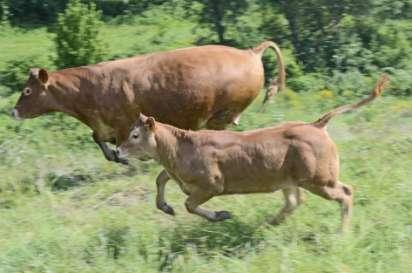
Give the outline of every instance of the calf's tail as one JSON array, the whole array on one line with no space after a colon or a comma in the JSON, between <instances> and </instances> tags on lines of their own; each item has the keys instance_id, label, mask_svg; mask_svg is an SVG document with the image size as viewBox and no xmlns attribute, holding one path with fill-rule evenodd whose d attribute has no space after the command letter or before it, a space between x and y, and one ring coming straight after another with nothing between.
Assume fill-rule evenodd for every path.
<instances>
[{"instance_id":1,"label":"calf's tail","mask_svg":"<svg viewBox=\"0 0 412 273\"><path fill-rule=\"evenodd\" d=\"M265 97L263 103L264 104L274 95L278 92L278 90L282 91L285 87L285 80L286 76L284 62L282 54L280 49L277 44L271 41L265 41L253 48L253 52L261 56L267 48L270 48L274 50L277 57L278 72L278 76L277 79L272 79L272 80L269 85L266 89Z\"/></svg>"},{"instance_id":2,"label":"calf's tail","mask_svg":"<svg viewBox=\"0 0 412 273\"><path fill-rule=\"evenodd\" d=\"M370 102L380 95L383 91L386 85L389 81L389 80L388 76L384 74L378 80L376 84L374 89L370 95L364 99L358 102L353 104L345 105L338 107L326 113L320 118L311 124L319 128L324 128L328 123L331 119L333 117L339 114L341 114L358 108Z\"/></svg>"}]
</instances>

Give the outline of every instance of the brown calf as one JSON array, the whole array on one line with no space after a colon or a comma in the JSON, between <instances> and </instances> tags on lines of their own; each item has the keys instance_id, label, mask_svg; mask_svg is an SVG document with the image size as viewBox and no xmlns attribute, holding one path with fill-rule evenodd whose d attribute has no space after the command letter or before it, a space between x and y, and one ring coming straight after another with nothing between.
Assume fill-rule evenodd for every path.
<instances>
[{"instance_id":1,"label":"brown calf","mask_svg":"<svg viewBox=\"0 0 412 273\"><path fill-rule=\"evenodd\" d=\"M188 211L212 221L218 221L230 218L230 214L225 211L210 211L199 207L214 196L229 194L271 192L282 189L285 199L285 205L277 215L269 221L273 224L279 223L299 205L299 188L305 189L326 199L340 202L342 209L342 230L347 230L351 216L353 195L351 187L339 181L339 162L336 147L326 131L326 125L333 116L360 107L380 95L388 78L384 76L378 81L372 95L356 104L339 107L327 113L318 120L312 123L296 122L288 122L274 127L242 132L202 130L197 132L183 130L156 121L151 117L140 116L128 138L118 149L120 156L133 155L139 157L150 157L162 164L166 171L157 180L158 193L156 206L167 213L173 214L173 209L164 201L164 188L169 176L173 178L188 196L185 204Z\"/></svg>"},{"instance_id":2,"label":"brown calf","mask_svg":"<svg viewBox=\"0 0 412 273\"><path fill-rule=\"evenodd\" d=\"M63 112L81 121L93 130L93 138L99 146L108 160L121 161L105 142L119 144L127 139L129 129L140 112L154 117L158 120L181 128L194 130L204 127L211 129L222 129L231 123L237 123L241 112L251 103L263 86L264 74L261 58L265 49L270 48L274 50L277 56L279 72L277 80L273 81L267 93L266 98L284 86L285 74L281 52L275 43L268 41L262 43L253 49L242 50L230 47L214 45L194 47L150 54L85 66L61 70L49 73L44 69L32 69L25 87L12 113L15 118L33 118L51 112Z\"/></svg>"}]
</instances>

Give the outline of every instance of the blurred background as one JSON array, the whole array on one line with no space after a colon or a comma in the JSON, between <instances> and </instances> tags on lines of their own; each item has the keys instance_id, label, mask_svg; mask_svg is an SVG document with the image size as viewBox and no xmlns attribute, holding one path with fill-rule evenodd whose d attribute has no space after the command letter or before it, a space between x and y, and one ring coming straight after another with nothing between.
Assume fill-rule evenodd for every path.
<instances>
[{"instance_id":1,"label":"blurred background","mask_svg":"<svg viewBox=\"0 0 412 273\"><path fill-rule=\"evenodd\" d=\"M412 272L412 14L412 0L379 0L299 0L227 0L97 0L91 1L69 0L0 0L0 273L25 272L366 272ZM384 72L390 76L391 82L383 97L363 109L335 119L329 127L330 134L336 141L340 151L342 181L355 187L355 203L352 233L343 239L335 233L340 218L337 205L309 195L306 203L284 224L275 228L263 227L262 222L282 206L281 194L218 197L208 202L207 207L232 211L235 219L223 223L212 224L187 213L183 205L184 196L172 181L167 186L166 197L178 213L174 219L155 209L155 176L161 169L155 162L137 163L131 168L106 161L92 140L90 130L76 120L58 113L22 122L15 121L8 116L21 91L31 67L43 67L50 71L152 52L205 44L222 44L243 48L252 48L264 40L272 40L279 44L285 57L287 72L287 90L279 95L261 112L262 95L244 112L239 126L229 129L243 130L268 126L287 120L312 121L325 111L338 105L355 101L371 91L378 76ZM267 81L276 74L274 56L268 53L264 58Z\"/></svg>"}]
</instances>

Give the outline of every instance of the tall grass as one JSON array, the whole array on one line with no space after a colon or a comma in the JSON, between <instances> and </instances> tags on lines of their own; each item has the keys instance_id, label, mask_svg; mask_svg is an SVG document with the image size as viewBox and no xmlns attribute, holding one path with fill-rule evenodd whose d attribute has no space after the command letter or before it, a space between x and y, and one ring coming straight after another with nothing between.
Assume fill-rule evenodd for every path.
<instances>
[{"instance_id":1,"label":"tall grass","mask_svg":"<svg viewBox=\"0 0 412 273\"><path fill-rule=\"evenodd\" d=\"M386 97L355 113L336 118L329 127L330 134L336 140L341 156L341 179L355 188L354 216L351 233L344 238L336 233L339 222L339 210L336 204L309 194L308 199L287 222L277 227L269 227L264 224L266 217L274 214L282 205L280 193L217 197L206 204L209 208L230 210L235 218L222 223L209 223L186 212L183 205L184 196L173 182L168 183L166 197L177 212L176 218L166 215L155 208L155 177L161 168L153 163L139 163L133 168L120 166L105 161L88 136L89 130L72 119L58 115L49 116L19 123L10 119L6 114L1 114L0 145L2 178L0 182L0 272L211 272L411 272L412 244L412 185L411 181L412 123L411 101ZM319 102L316 96L281 94L262 113L259 98L242 116L241 129L261 127L291 119L311 121L320 115ZM14 99L1 102L8 108ZM331 107L332 102L322 107Z\"/></svg>"}]
</instances>

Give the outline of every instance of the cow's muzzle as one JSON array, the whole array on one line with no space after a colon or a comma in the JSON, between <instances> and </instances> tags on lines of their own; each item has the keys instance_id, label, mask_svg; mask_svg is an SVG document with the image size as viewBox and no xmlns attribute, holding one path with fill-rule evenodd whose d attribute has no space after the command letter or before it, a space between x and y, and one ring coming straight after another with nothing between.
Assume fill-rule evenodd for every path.
<instances>
[{"instance_id":1,"label":"cow's muzzle","mask_svg":"<svg viewBox=\"0 0 412 273\"><path fill-rule=\"evenodd\" d=\"M127 151L126 151L123 149L122 148L120 145L116 150L115 152L117 157L120 159L126 159L126 158L128 155Z\"/></svg>"},{"instance_id":2,"label":"cow's muzzle","mask_svg":"<svg viewBox=\"0 0 412 273\"><path fill-rule=\"evenodd\" d=\"M11 112L11 116L15 119L18 120L22 120L22 119L19 115L19 114L18 110L14 108Z\"/></svg>"}]
</instances>

